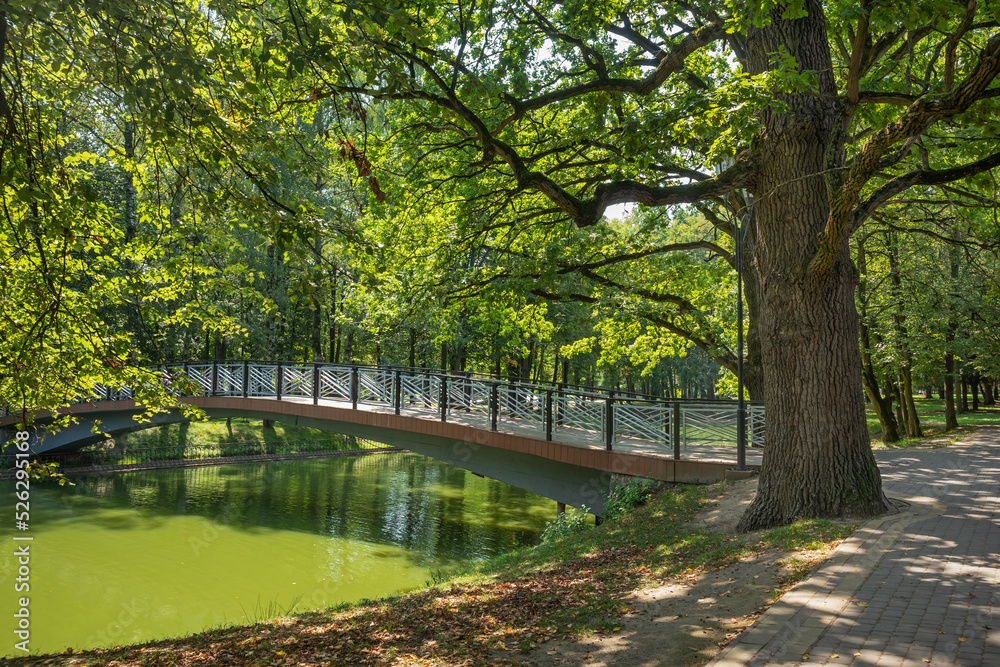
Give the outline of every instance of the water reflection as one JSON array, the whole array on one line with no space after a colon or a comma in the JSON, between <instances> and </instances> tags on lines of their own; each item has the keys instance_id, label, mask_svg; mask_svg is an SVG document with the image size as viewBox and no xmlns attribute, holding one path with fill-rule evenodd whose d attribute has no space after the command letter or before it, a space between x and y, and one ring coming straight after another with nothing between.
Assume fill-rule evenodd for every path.
<instances>
[{"instance_id":1,"label":"water reflection","mask_svg":"<svg viewBox=\"0 0 1000 667\"><path fill-rule=\"evenodd\" d=\"M42 652L137 641L201 630L210 625L253 620L299 600L299 609L389 594L423 585L432 572L461 561L500 553L520 544L533 544L555 509L553 501L427 458L408 453L356 457L170 469L77 479L74 487L33 486L31 499L32 577L33 648ZM0 555L0 579L11 581L16 565L8 552ZM13 594L0 597L0 614L8 620L13 612ZM7 482L0 486L5 506L13 507L13 485ZM0 533L9 544L12 527L3 522Z\"/></svg>"}]
</instances>

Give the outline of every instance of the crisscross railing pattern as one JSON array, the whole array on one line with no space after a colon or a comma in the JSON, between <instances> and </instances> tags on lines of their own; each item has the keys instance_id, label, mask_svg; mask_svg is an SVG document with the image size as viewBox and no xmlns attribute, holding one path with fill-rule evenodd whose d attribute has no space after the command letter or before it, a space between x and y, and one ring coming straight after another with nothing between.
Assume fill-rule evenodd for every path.
<instances>
[{"instance_id":1,"label":"crisscross railing pattern","mask_svg":"<svg viewBox=\"0 0 1000 667\"><path fill-rule=\"evenodd\" d=\"M351 394L351 373L350 369L344 368L327 368L321 367L319 373L320 384L318 397L322 399L345 399L350 400Z\"/></svg>"},{"instance_id":2,"label":"crisscross railing pattern","mask_svg":"<svg viewBox=\"0 0 1000 667\"><path fill-rule=\"evenodd\" d=\"M389 370L367 369L359 369L358 374L359 387L358 392L358 402L375 403L392 403L394 384L394 373Z\"/></svg>"},{"instance_id":3,"label":"crisscross railing pattern","mask_svg":"<svg viewBox=\"0 0 1000 667\"><path fill-rule=\"evenodd\" d=\"M563 429L576 429L600 435L605 431L606 399L595 395L587 395L573 392L563 395L556 395L554 399L556 428Z\"/></svg>"},{"instance_id":4,"label":"crisscross railing pattern","mask_svg":"<svg viewBox=\"0 0 1000 667\"><path fill-rule=\"evenodd\" d=\"M404 368L359 366L338 364L232 361L228 362L178 364L160 368L159 378L175 393L301 401L347 403L353 408L365 403L368 410L390 409L399 413L444 421L457 419L475 427L497 430L501 423L508 429L524 428L543 431L548 440L557 432L561 438L601 443L608 449L624 441L641 441L672 451L679 459L682 446L732 444L736 441L737 407L735 402L694 402L555 385L519 382L487 375ZM763 447L766 427L764 409L760 404L747 404L748 441L754 446ZM98 385L90 400L126 400L134 398L133 389Z\"/></svg>"},{"instance_id":5,"label":"crisscross railing pattern","mask_svg":"<svg viewBox=\"0 0 1000 667\"><path fill-rule=\"evenodd\" d=\"M245 367L241 364L219 364L217 367L216 390L216 395L238 395L242 394L243 380Z\"/></svg>"},{"instance_id":6,"label":"crisscross railing pattern","mask_svg":"<svg viewBox=\"0 0 1000 667\"><path fill-rule=\"evenodd\" d=\"M764 447L765 420L764 405L749 405L747 408L748 424L749 430L748 441L755 447Z\"/></svg>"},{"instance_id":7,"label":"crisscross railing pattern","mask_svg":"<svg viewBox=\"0 0 1000 667\"><path fill-rule=\"evenodd\" d=\"M501 385L501 394L499 415L501 420L510 421L518 420L532 424L542 424L544 415L545 395L533 387L517 384Z\"/></svg>"},{"instance_id":8,"label":"crisscross railing pattern","mask_svg":"<svg viewBox=\"0 0 1000 667\"><path fill-rule=\"evenodd\" d=\"M657 441L662 441L667 445L671 445L670 422L673 409L670 405L654 405L614 404L615 440L619 436Z\"/></svg>"},{"instance_id":9,"label":"crisscross railing pattern","mask_svg":"<svg viewBox=\"0 0 1000 667\"><path fill-rule=\"evenodd\" d=\"M682 414L682 436L685 443L695 442L712 444L722 442L731 442L736 440L737 416L735 409L713 406L707 407L685 405L681 408Z\"/></svg>"},{"instance_id":10,"label":"crisscross railing pattern","mask_svg":"<svg viewBox=\"0 0 1000 667\"><path fill-rule=\"evenodd\" d=\"M287 366L282 366L282 379L281 392L283 396L293 397L296 396L307 398L311 398L313 391L312 387L313 383L313 367Z\"/></svg>"},{"instance_id":11,"label":"crisscross railing pattern","mask_svg":"<svg viewBox=\"0 0 1000 667\"><path fill-rule=\"evenodd\" d=\"M205 393L211 393L212 389L212 364L189 365L185 368L185 372L192 381L202 388Z\"/></svg>"},{"instance_id":12,"label":"crisscross railing pattern","mask_svg":"<svg viewBox=\"0 0 1000 667\"><path fill-rule=\"evenodd\" d=\"M430 408L436 407L440 399L440 378L426 373L404 372L401 376L401 401L404 405L419 406Z\"/></svg>"},{"instance_id":13,"label":"crisscross railing pattern","mask_svg":"<svg viewBox=\"0 0 1000 667\"><path fill-rule=\"evenodd\" d=\"M276 396L277 388L277 376L278 366L269 364L256 364L249 367L249 383L246 391L249 396L260 397L265 397Z\"/></svg>"},{"instance_id":14,"label":"crisscross railing pattern","mask_svg":"<svg viewBox=\"0 0 1000 667\"><path fill-rule=\"evenodd\" d=\"M480 380L469 378L457 378L448 382L447 386L448 394L448 406L450 411L481 414L490 415L490 398L491 388L489 384Z\"/></svg>"}]
</instances>

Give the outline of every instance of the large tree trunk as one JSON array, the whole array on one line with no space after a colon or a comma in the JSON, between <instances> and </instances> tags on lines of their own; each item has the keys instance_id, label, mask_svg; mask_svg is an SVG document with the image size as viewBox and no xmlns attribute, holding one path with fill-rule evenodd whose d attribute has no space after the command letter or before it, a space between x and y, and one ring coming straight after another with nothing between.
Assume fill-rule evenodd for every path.
<instances>
[{"instance_id":1,"label":"large tree trunk","mask_svg":"<svg viewBox=\"0 0 1000 667\"><path fill-rule=\"evenodd\" d=\"M874 516L887 508L866 425L862 387L858 318L854 302L856 275L846 240L836 264L828 271L810 274L808 267L831 209L823 176L825 147L829 141L836 111L830 99L836 94L823 13L818 1L807 2L808 17L791 21L780 20L783 8L773 12L771 24L763 29L750 28L747 41L751 74L770 69L771 55L784 46L803 68L818 73L820 95L781 95L788 109L783 113L773 107L764 114L759 159L759 180L753 184L757 210L757 239L755 262L761 287L761 342L768 432L757 495L739 523L740 530L753 530L788 523L799 517Z\"/></svg>"}]
</instances>

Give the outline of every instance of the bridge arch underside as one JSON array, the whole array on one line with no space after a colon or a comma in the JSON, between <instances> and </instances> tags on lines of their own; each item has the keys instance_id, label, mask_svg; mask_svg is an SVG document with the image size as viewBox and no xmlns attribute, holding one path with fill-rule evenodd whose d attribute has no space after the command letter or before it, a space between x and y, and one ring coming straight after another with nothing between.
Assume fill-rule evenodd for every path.
<instances>
[{"instance_id":1,"label":"bridge arch underside","mask_svg":"<svg viewBox=\"0 0 1000 667\"><path fill-rule=\"evenodd\" d=\"M238 418L267 419L367 439L410 450L504 482L575 507L584 507L597 514L603 514L606 496L614 474L648 477L673 482L712 482L724 478L728 464L705 461L675 460L570 445L468 426L376 411L364 411L302 402L232 397L192 397L183 400L199 407L211 418ZM80 423L51 434L32 446L36 454L49 454L73 451L104 440L105 436L91 431L96 419L103 433L112 436L162 425L190 421L177 410L155 415L151 421L138 424L133 417L142 411L131 401L103 401L69 407ZM0 418L0 427L10 429L16 417ZM47 419L42 414L37 421L43 425Z\"/></svg>"}]
</instances>

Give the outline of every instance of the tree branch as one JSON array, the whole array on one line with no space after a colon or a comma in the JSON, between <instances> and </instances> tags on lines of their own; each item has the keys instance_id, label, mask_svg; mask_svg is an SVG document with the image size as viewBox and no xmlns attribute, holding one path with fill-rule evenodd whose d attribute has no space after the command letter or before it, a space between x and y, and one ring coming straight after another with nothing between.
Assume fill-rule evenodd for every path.
<instances>
[{"instance_id":1,"label":"tree branch","mask_svg":"<svg viewBox=\"0 0 1000 667\"><path fill-rule=\"evenodd\" d=\"M857 207L853 214L850 233L856 231L874 212L891 198L909 188L918 185L940 185L948 183L992 169L1000 165L1000 151L982 159L959 167L942 170L913 170L897 177L884 184Z\"/></svg>"},{"instance_id":2,"label":"tree branch","mask_svg":"<svg viewBox=\"0 0 1000 667\"><path fill-rule=\"evenodd\" d=\"M883 166L882 161L896 143L912 140L940 120L966 111L983 93L1000 71L1000 33L990 38L975 67L966 79L952 91L942 94L928 94L921 97L907 108L900 118L874 134L866 141L844 181L831 196L830 213L816 252L809 264L808 271L811 275L824 274L832 268L841 252L844 241L855 226L854 210L861 190L877 170Z\"/></svg>"}]
</instances>

